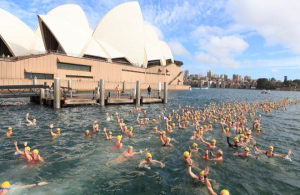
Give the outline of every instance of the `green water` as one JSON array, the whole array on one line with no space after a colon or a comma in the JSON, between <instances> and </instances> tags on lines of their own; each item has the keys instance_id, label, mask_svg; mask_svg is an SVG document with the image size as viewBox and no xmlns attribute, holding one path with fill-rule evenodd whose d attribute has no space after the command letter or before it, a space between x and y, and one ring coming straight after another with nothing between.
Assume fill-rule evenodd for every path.
<instances>
[{"instance_id":1,"label":"green water","mask_svg":"<svg viewBox=\"0 0 300 195\"><path fill-rule=\"evenodd\" d=\"M111 106L104 108L96 106L87 106L68 108L57 110L32 104L21 106L0 106L0 113L1 134L0 139L0 182L8 180L12 184L10 194L30 194L35 195L50 194L207 194L205 187L195 187L182 160L182 154L194 142L189 139L195 127L189 127L185 132L177 129L169 136L179 142L174 144L174 148L161 147L159 137L147 134L154 128L152 124L140 127L136 122L136 113L130 116L127 111L134 107L131 105ZM254 136L260 149L265 149L272 144L276 153L286 153L288 149L292 149L291 160L276 158L267 158L262 154L258 160L251 158L244 159L233 155L234 150L226 145L226 136L221 133L220 124L214 124L212 132L204 134L204 139L209 140L213 138L217 139L217 146L224 151L224 163L205 162L201 157L203 153L192 158L202 170L206 165L211 167L209 178L213 180L213 188L217 192L225 188L230 190L231 194L271 195L276 194L300 194L300 150L300 117L299 104L295 106L289 106L287 111L280 110L269 114L262 114L261 130L263 134L258 137ZM195 104L201 108L208 103L232 100L253 102L268 98L273 100L277 100L288 97L292 99L300 99L300 93L294 92L273 92L269 94L260 94L260 91L242 90L224 90L210 89L179 92L169 92L169 103L165 105L161 104L145 105L141 108L147 110L146 116L151 119L155 117L166 107L169 113L172 109L177 109L178 105ZM106 141L102 133L96 134L93 139L83 137L86 129L92 130L92 121L97 120L101 130L104 126L115 135L119 134L119 129L116 122L106 122L105 117L106 112L112 113L118 112L128 126L133 126L134 137L130 140L126 138L121 139L125 147L121 150L111 150L112 141ZM150 171L136 167L146 154L138 154L124 162L108 168L105 163L116 159L131 144L136 152L148 147L154 159L159 160L167 165L163 168L153 166ZM37 148L46 162L29 166L23 157L15 154L13 140L19 141L19 148L23 150L22 144L25 140L32 149ZM51 122L61 129L62 136L51 140L48 127ZM49 185L25 189L16 189L15 186L37 183L45 180ZM25 124L25 115L28 111L32 117L37 118L37 125L28 127ZM3 136L8 126L12 127L15 134L11 139ZM162 122L157 125L160 131L164 126ZM0 103L9 102L17 100L0 100ZM25 103L30 101L26 99L18 99ZM204 145L196 141L200 147L204 148ZM249 148L251 153L255 154L253 148Z\"/></svg>"}]
</instances>

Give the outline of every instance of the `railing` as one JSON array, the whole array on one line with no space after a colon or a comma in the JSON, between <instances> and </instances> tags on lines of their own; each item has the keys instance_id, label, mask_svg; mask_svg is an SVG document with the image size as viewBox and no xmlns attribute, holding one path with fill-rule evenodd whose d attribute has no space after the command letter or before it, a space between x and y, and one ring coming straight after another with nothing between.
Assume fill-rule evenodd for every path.
<instances>
[{"instance_id":1,"label":"railing","mask_svg":"<svg viewBox=\"0 0 300 195\"><path fill-rule=\"evenodd\" d=\"M6 86L0 86L0 98L10 98L29 97L35 97L40 95L40 90L43 89L47 89L50 87L46 85L8 85Z\"/></svg>"}]
</instances>

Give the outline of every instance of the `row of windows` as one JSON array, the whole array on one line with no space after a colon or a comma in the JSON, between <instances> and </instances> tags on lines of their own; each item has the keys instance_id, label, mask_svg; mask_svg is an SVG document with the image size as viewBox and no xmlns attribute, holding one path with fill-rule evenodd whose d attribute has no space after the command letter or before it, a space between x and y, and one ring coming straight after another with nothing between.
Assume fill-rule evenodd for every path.
<instances>
[{"instance_id":1,"label":"row of windows","mask_svg":"<svg viewBox=\"0 0 300 195\"><path fill-rule=\"evenodd\" d=\"M161 75L165 75L165 74L159 73L146 73L148 72L144 73L146 72L136 71L124 69L122 69L122 71L133 72L137 73L148 74ZM167 76L170 76L170 74L166 74Z\"/></svg>"},{"instance_id":2,"label":"row of windows","mask_svg":"<svg viewBox=\"0 0 300 195\"><path fill-rule=\"evenodd\" d=\"M52 74L36 73L29 73L25 72L24 74L24 78L27 79L35 79L33 78L42 79L54 79L54 75Z\"/></svg>"},{"instance_id":3,"label":"row of windows","mask_svg":"<svg viewBox=\"0 0 300 195\"><path fill-rule=\"evenodd\" d=\"M67 78L82 78L93 79L93 76L87 76L73 75L66 75Z\"/></svg>"},{"instance_id":4,"label":"row of windows","mask_svg":"<svg viewBox=\"0 0 300 195\"><path fill-rule=\"evenodd\" d=\"M74 64L65 63L57 62L57 68L60 69L69 70L82 71L91 72L91 66L80 65Z\"/></svg>"}]
</instances>

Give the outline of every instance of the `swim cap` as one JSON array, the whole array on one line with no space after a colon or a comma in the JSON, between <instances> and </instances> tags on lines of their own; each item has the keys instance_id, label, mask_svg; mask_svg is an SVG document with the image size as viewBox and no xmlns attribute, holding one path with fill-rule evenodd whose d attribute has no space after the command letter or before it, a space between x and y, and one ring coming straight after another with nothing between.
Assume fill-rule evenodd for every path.
<instances>
[{"instance_id":1,"label":"swim cap","mask_svg":"<svg viewBox=\"0 0 300 195\"><path fill-rule=\"evenodd\" d=\"M248 139L248 136L244 136L245 139Z\"/></svg>"},{"instance_id":2,"label":"swim cap","mask_svg":"<svg viewBox=\"0 0 300 195\"><path fill-rule=\"evenodd\" d=\"M196 131L193 131L193 133L196 133Z\"/></svg>"},{"instance_id":3,"label":"swim cap","mask_svg":"<svg viewBox=\"0 0 300 195\"><path fill-rule=\"evenodd\" d=\"M273 150L273 146L269 146L268 148Z\"/></svg>"},{"instance_id":4,"label":"swim cap","mask_svg":"<svg viewBox=\"0 0 300 195\"><path fill-rule=\"evenodd\" d=\"M248 151L249 151L249 147L245 147L245 150Z\"/></svg>"},{"instance_id":5,"label":"swim cap","mask_svg":"<svg viewBox=\"0 0 300 195\"><path fill-rule=\"evenodd\" d=\"M260 128L257 128L257 131L260 131Z\"/></svg>"},{"instance_id":6,"label":"swim cap","mask_svg":"<svg viewBox=\"0 0 300 195\"><path fill-rule=\"evenodd\" d=\"M198 145L195 143L193 143L193 147L197 147Z\"/></svg>"},{"instance_id":7,"label":"swim cap","mask_svg":"<svg viewBox=\"0 0 300 195\"><path fill-rule=\"evenodd\" d=\"M110 134L112 134L111 130L109 133Z\"/></svg>"},{"instance_id":8,"label":"swim cap","mask_svg":"<svg viewBox=\"0 0 300 195\"><path fill-rule=\"evenodd\" d=\"M8 127L8 130L12 130L12 128L10 127Z\"/></svg>"},{"instance_id":9,"label":"swim cap","mask_svg":"<svg viewBox=\"0 0 300 195\"><path fill-rule=\"evenodd\" d=\"M186 121L186 123L189 123L189 121Z\"/></svg>"},{"instance_id":10,"label":"swim cap","mask_svg":"<svg viewBox=\"0 0 300 195\"><path fill-rule=\"evenodd\" d=\"M147 153L145 157L146 159L150 157L152 157L151 153Z\"/></svg>"},{"instance_id":11,"label":"swim cap","mask_svg":"<svg viewBox=\"0 0 300 195\"><path fill-rule=\"evenodd\" d=\"M36 121L36 119L33 119L33 121Z\"/></svg>"},{"instance_id":12,"label":"swim cap","mask_svg":"<svg viewBox=\"0 0 300 195\"><path fill-rule=\"evenodd\" d=\"M132 151L133 147L131 146L127 147L130 148Z\"/></svg>"},{"instance_id":13,"label":"swim cap","mask_svg":"<svg viewBox=\"0 0 300 195\"><path fill-rule=\"evenodd\" d=\"M230 195L229 191L225 189L221 191L220 194L221 195Z\"/></svg>"},{"instance_id":14,"label":"swim cap","mask_svg":"<svg viewBox=\"0 0 300 195\"><path fill-rule=\"evenodd\" d=\"M153 127L154 130L158 128L157 127Z\"/></svg>"},{"instance_id":15,"label":"swim cap","mask_svg":"<svg viewBox=\"0 0 300 195\"><path fill-rule=\"evenodd\" d=\"M168 129L169 128L172 126L168 125Z\"/></svg>"},{"instance_id":16,"label":"swim cap","mask_svg":"<svg viewBox=\"0 0 300 195\"><path fill-rule=\"evenodd\" d=\"M229 130L228 126L226 129L227 130Z\"/></svg>"},{"instance_id":17,"label":"swim cap","mask_svg":"<svg viewBox=\"0 0 300 195\"><path fill-rule=\"evenodd\" d=\"M201 129L203 129L202 125L200 128Z\"/></svg>"},{"instance_id":18,"label":"swim cap","mask_svg":"<svg viewBox=\"0 0 300 195\"><path fill-rule=\"evenodd\" d=\"M251 130L249 130L248 129L247 134L251 134Z\"/></svg>"},{"instance_id":19,"label":"swim cap","mask_svg":"<svg viewBox=\"0 0 300 195\"><path fill-rule=\"evenodd\" d=\"M60 128L57 128L56 131L60 131Z\"/></svg>"},{"instance_id":20,"label":"swim cap","mask_svg":"<svg viewBox=\"0 0 300 195\"><path fill-rule=\"evenodd\" d=\"M189 157L189 152L187 151L186 150L183 154L184 157Z\"/></svg>"},{"instance_id":21,"label":"swim cap","mask_svg":"<svg viewBox=\"0 0 300 195\"><path fill-rule=\"evenodd\" d=\"M129 130L132 131L133 129L133 127L130 127Z\"/></svg>"},{"instance_id":22,"label":"swim cap","mask_svg":"<svg viewBox=\"0 0 300 195\"><path fill-rule=\"evenodd\" d=\"M122 137L119 135L117 137L116 135L116 140L119 141L120 141Z\"/></svg>"},{"instance_id":23,"label":"swim cap","mask_svg":"<svg viewBox=\"0 0 300 195\"><path fill-rule=\"evenodd\" d=\"M94 126L98 127L100 125L97 124Z\"/></svg>"},{"instance_id":24,"label":"swim cap","mask_svg":"<svg viewBox=\"0 0 300 195\"><path fill-rule=\"evenodd\" d=\"M234 137L234 142L239 142L239 141L238 137Z\"/></svg>"},{"instance_id":25,"label":"swim cap","mask_svg":"<svg viewBox=\"0 0 300 195\"><path fill-rule=\"evenodd\" d=\"M152 119L153 122L157 121L155 120L157 119Z\"/></svg>"},{"instance_id":26,"label":"swim cap","mask_svg":"<svg viewBox=\"0 0 300 195\"><path fill-rule=\"evenodd\" d=\"M30 147L28 146L27 146L24 148L28 151L30 151Z\"/></svg>"},{"instance_id":27,"label":"swim cap","mask_svg":"<svg viewBox=\"0 0 300 195\"><path fill-rule=\"evenodd\" d=\"M244 136L244 134L240 134L240 137L243 138Z\"/></svg>"},{"instance_id":28,"label":"swim cap","mask_svg":"<svg viewBox=\"0 0 300 195\"><path fill-rule=\"evenodd\" d=\"M38 154L40 152L36 149L35 148L32 152L36 154Z\"/></svg>"},{"instance_id":29,"label":"swim cap","mask_svg":"<svg viewBox=\"0 0 300 195\"><path fill-rule=\"evenodd\" d=\"M204 175L204 171L203 169L200 173L200 176L203 176Z\"/></svg>"},{"instance_id":30,"label":"swim cap","mask_svg":"<svg viewBox=\"0 0 300 195\"><path fill-rule=\"evenodd\" d=\"M172 126L175 126L175 123L172 123Z\"/></svg>"},{"instance_id":31,"label":"swim cap","mask_svg":"<svg viewBox=\"0 0 300 195\"><path fill-rule=\"evenodd\" d=\"M208 126L204 125L203 128L204 126L204 128Z\"/></svg>"},{"instance_id":32,"label":"swim cap","mask_svg":"<svg viewBox=\"0 0 300 195\"><path fill-rule=\"evenodd\" d=\"M125 129L127 129L127 126L124 126Z\"/></svg>"},{"instance_id":33,"label":"swim cap","mask_svg":"<svg viewBox=\"0 0 300 195\"><path fill-rule=\"evenodd\" d=\"M166 134L166 132L164 131L161 133Z\"/></svg>"},{"instance_id":34,"label":"swim cap","mask_svg":"<svg viewBox=\"0 0 300 195\"><path fill-rule=\"evenodd\" d=\"M84 131L87 133L89 133L89 130Z\"/></svg>"},{"instance_id":35,"label":"swim cap","mask_svg":"<svg viewBox=\"0 0 300 195\"><path fill-rule=\"evenodd\" d=\"M170 142L171 140L171 138L169 137L167 137L167 141Z\"/></svg>"},{"instance_id":36,"label":"swim cap","mask_svg":"<svg viewBox=\"0 0 300 195\"><path fill-rule=\"evenodd\" d=\"M6 181L1 184L1 188L7 188L9 191L10 185L11 184L7 181Z\"/></svg>"},{"instance_id":37,"label":"swim cap","mask_svg":"<svg viewBox=\"0 0 300 195\"><path fill-rule=\"evenodd\" d=\"M212 139L211 142L216 143L216 140L214 139Z\"/></svg>"}]
</instances>

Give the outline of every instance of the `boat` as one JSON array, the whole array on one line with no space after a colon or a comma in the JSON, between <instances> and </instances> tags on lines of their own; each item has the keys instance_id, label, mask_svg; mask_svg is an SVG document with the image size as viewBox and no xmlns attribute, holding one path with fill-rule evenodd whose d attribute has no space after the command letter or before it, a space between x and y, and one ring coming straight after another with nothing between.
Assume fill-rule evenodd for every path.
<instances>
[{"instance_id":1,"label":"boat","mask_svg":"<svg viewBox=\"0 0 300 195\"><path fill-rule=\"evenodd\" d=\"M264 90L260 92L263 94L270 94L271 93L270 90L266 91L268 90Z\"/></svg>"}]
</instances>

